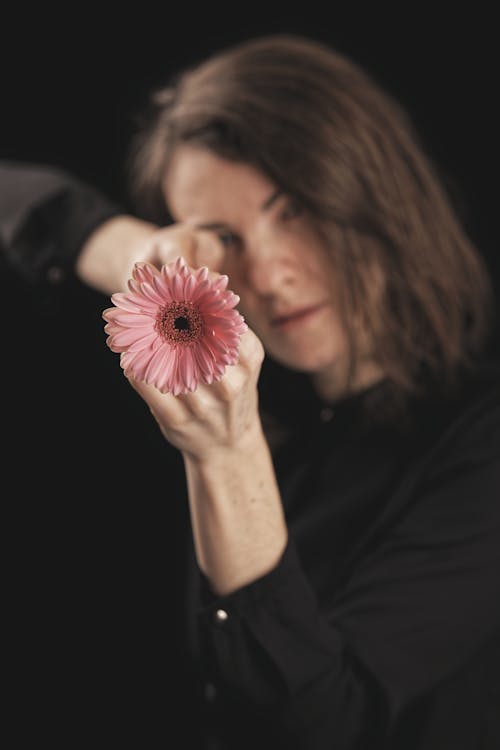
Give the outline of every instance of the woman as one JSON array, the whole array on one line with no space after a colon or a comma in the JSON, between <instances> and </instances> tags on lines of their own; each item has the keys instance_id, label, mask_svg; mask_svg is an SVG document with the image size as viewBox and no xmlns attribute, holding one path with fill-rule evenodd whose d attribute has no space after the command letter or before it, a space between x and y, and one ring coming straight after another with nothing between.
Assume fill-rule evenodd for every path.
<instances>
[{"instance_id":1,"label":"woman","mask_svg":"<svg viewBox=\"0 0 500 750\"><path fill-rule=\"evenodd\" d=\"M500 571L500 395L498 366L486 357L492 318L492 294L487 273L401 108L351 61L314 41L284 35L247 41L188 70L155 95L150 114L134 144L131 175L145 222L116 214L90 233L75 262L79 278L108 293L125 287L134 260L162 264L182 255L192 268L207 264L213 274L226 273L250 329L241 338L239 361L219 381L177 396L130 377L131 384L150 408L168 442L181 453L186 479L192 537L190 572L186 581L187 633L193 669L193 747L352 748L497 748L499 740Z\"/></svg>"}]
</instances>

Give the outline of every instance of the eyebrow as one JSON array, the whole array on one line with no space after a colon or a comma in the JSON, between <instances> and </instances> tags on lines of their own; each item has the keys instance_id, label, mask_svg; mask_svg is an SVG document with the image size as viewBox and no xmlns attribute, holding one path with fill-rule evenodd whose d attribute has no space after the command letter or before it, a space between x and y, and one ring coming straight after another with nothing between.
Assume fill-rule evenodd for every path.
<instances>
[{"instance_id":1,"label":"eyebrow","mask_svg":"<svg viewBox=\"0 0 500 750\"><path fill-rule=\"evenodd\" d=\"M269 210L283 193L283 191L278 188L264 201L260 208L260 212L265 212ZM197 224L198 229L212 230L224 228L228 225L222 222L217 221L215 222Z\"/></svg>"},{"instance_id":2,"label":"eyebrow","mask_svg":"<svg viewBox=\"0 0 500 750\"><path fill-rule=\"evenodd\" d=\"M264 201L264 202L261 207L261 211L264 212L270 209L271 207L282 194L282 190L278 188L274 193L272 193L270 197Z\"/></svg>"}]
</instances>

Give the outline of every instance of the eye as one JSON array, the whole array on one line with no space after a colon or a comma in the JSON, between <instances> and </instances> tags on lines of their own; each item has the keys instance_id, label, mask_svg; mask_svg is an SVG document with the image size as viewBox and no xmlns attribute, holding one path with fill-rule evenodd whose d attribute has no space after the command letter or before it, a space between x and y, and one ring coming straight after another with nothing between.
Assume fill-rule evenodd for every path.
<instances>
[{"instance_id":1,"label":"eye","mask_svg":"<svg viewBox=\"0 0 500 750\"><path fill-rule=\"evenodd\" d=\"M302 213L302 209L298 202L294 200L289 200L285 205L280 214L280 218L285 221L290 220L298 216Z\"/></svg>"},{"instance_id":2,"label":"eye","mask_svg":"<svg viewBox=\"0 0 500 750\"><path fill-rule=\"evenodd\" d=\"M217 237L221 243L225 248L230 248L238 243L238 237L234 234L228 230L221 230L216 232Z\"/></svg>"}]
</instances>

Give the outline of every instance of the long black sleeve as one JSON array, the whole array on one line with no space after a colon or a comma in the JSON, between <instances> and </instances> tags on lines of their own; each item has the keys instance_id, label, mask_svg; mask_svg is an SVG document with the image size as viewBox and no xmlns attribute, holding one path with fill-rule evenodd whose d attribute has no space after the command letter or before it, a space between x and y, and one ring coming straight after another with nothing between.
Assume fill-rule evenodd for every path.
<instances>
[{"instance_id":1,"label":"long black sleeve","mask_svg":"<svg viewBox=\"0 0 500 750\"><path fill-rule=\"evenodd\" d=\"M59 280L74 270L76 259L86 239L97 226L109 218L125 211L95 188L60 169L48 166L3 160L0 164L0 260L3 266L12 269L27 281L34 283Z\"/></svg>"},{"instance_id":2,"label":"long black sleeve","mask_svg":"<svg viewBox=\"0 0 500 750\"><path fill-rule=\"evenodd\" d=\"M478 736L496 736L494 727L496 671L500 618L499 578L500 562L500 385L497 368L491 370L477 396L438 415L439 405L419 415L418 439L407 439L390 430L375 430L352 441L345 438L355 428L355 402L338 405L332 422L298 436L296 450L291 446L279 479L290 531L290 541L280 564L264 577L226 597L215 597L203 581L198 612L199 646L211 700L207 708L215 734L227 740L223 747L250 746L297 749L390 750L497 747L477 744Z\"/></svg>"}]
</instances>

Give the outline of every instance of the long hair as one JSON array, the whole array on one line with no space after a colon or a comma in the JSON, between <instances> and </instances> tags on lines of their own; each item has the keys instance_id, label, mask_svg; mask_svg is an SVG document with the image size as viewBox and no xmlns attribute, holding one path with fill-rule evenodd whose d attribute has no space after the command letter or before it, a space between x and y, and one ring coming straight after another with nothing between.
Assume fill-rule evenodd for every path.
<instances>
[{"instance_id":1,"label":"long hair","mask_svg":"<svg viewBox=\"0 0 500 750\"><path fill-rule=\"evenodd\" d=\"M467 234L436 167L426 154L408 116L396 100L354 62L317 40L281 34L249 40L215 54L174 77L167 86L155 92L130 148L130 183L138 207L146 217L162 223L168 220L161 187L174 146L187 142L203 146L222 157L253 165L309 212L329 247L341 314L350 338L351 374L355 372L358 340L353 323L364 328L373 346L372 355L393 384L393 394L403 401L432 382L451 389L459 373L471 366L487 340L493 317L493 289L485 262Z\"/></svg>"}]
</instances>

